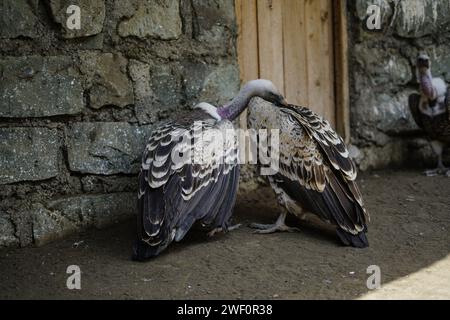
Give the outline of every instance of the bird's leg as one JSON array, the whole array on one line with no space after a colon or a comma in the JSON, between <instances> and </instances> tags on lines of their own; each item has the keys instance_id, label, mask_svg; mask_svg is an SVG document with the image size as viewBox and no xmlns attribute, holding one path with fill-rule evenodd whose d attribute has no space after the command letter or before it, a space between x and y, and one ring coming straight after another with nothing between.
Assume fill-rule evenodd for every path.
<instances>
[{"instance_id":1,"label":"bird's leg","mask_svg":"<svg viewBox=\"0 0 450 320\"><path fill-rule=\"evenodd\" d=\"M232 225L227 228L227 231L232 231L237 229L241 227L243 225L239 223L239 224Z\"/></svg>"},{"instance_id":2,"label":"bird's leg","mask_svg":"<svg viewBox=\"0 0 450 320\"><path fill-rule=\"evenodd\" d=\"M450 177L450 168L444 166L442 159L442 153L441 153L438 158L438 167L437 169L439 174L442 174L448 177Z\"/></svg>"},{"instance_id":3,"label":"bird's leg","mask_svg":"<svg viewBox=\"0 0 450 320\"><path fill-rule=\"evenodd\" d=\"M436 141L432 141L431 144L433 150L436 154L438 156L438 160L437 167L434 169L427 170L423 173L428 176L435 176L441 174L445 174L450 177L450 170L444 166L442 158L443 146L444 145L440 142Z\"/></svg>"},{"instance_id":4,"label":"bird's leg","mask_svg":"<svg viewBox=\"0 0 450 320\"><path fill-rule=\"evenodd\" d=\"M222 227L219 227L215 228L209 232L207 234L208 237L212 237L213 236L217 233L219 232L223 232L223 228ZM242 224L237 224L230 226L227 228L227 232L235 230L242 226L240 225Z\"/></svg>"},{"instance_id":5,"label":"bird's leg","mask_svg":"<svg viewBox=\"0 0 450 320\"><path fill-rule=\"evenodd\" d=\"M287 212L283 211L279 216L277 220L274 224L265 224L251 223L248 227L255 229L259 229L254 231L254 233L258 233L262 234L273 233L277 231L288 232L293 232L300 231L300 229L294 227L290 227L285 224L285 220Z\"/></svg>"}]
</instances>

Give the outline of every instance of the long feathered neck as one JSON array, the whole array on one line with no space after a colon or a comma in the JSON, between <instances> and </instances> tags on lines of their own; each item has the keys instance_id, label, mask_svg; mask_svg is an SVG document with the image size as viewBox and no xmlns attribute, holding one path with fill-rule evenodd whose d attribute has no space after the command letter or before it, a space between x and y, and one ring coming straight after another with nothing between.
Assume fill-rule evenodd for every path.
<instances>
[{"instance_id":1,"label":"long feathered neck","mask_svg":"<svg viewBox=\"0 0 450 320\"><path fill-rule=\"evenodd\" d=\"M419 73L419 79L420 83L421 91L429 100L434 100L438 97L436 97L437 94L432 82L432 75L430 69L426 69L424 70L420 70Z\"/></svg>"},{"instance_id":2,"label":"long feathered neck","mask_svg":"<svg viewBox=\"0 0 450 320\"><path fill-rule=\"evenodd\" d=\"M237 118L247 106L250 100L254 95L254 90L253 86L245 86L233 100L229 103L217 109L217 112L223 120L224 119L233 120Z\"/></svg>"}]
</instances>

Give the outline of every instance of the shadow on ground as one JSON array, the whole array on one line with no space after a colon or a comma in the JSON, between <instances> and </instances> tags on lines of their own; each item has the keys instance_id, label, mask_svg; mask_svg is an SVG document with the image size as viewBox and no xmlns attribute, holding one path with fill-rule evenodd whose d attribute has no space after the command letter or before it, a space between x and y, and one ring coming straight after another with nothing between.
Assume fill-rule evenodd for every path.
<instances>
[{"instance_id":1,"label":"shadow on ground","mask_svg":"<svg viewBox=\"0 0 450 320\"><path fill-rule=\"evenodd\" d=\"M299 222L295 218L287 221L301 228L301 233L279 233L267 235L257 235L245 226L236 231L209 239L200 231L191 232L181 243L174 245L157 259L144 263L132 262L130 258L134 227L133 220L105 230L92 230L40 248L27 248L0 251L0 298L30 298L34 299L53 298L175 299L182 298L192 299L241 298L245 299L262 298L298 299L307 298L356 298L370 291L366 286L367 275L366 270L369 265L378 265L381 269L382 285L422 269L447 256L450 252L450 179L443 177L427 178L415 172L383 172L378 174L362 175L359 181L371 219L369 234L370 247L366 249L355 249L340 246L332 229L318 221ZM277 210L271 190L266 187L240 195L235 214L235 221L246 223L253 221L270 222L276 219ZM82 290L67 290L66 285L66 267L73 264L79 265L82 272ZM450 284L441 284L450 288Z\"/></svg>"}]
</instances>

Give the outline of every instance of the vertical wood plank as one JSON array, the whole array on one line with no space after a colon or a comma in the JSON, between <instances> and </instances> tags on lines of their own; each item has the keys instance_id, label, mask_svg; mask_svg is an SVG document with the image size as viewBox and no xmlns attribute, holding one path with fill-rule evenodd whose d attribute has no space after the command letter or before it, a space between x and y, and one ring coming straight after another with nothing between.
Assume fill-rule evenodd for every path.
<instances>
[{"instance_id":1,"label":"vertical wood plank","mask_svg":"<svg viewBox=\"0 0 450 320\"><path fill-rule=\"evenodd\" d=\"M336 115L336 127L337 131L344 139L346 143L350 143L350 130L349 89L348 56L348 42L347 27L346 4L346 0L339 0L333 3L334 21L335 71Z\"/></svg>"},{"instance_id":2,"label":"vertical wood plank","mask_svg":"<svg viewBox=\"0 0 450 320\"><path fill-rule=\"evenodd\" d=\"M317 13L320 11L320 2L316 0L305 0L305 17L307 17L306 22L306 44L305 42L307 57L308 87L308 92L309 96L308 107L314 111L322 115L324 112L324 108L321 96L322 88L321 90L322 82L322 68L319 63L322 58L320 55L321 47L319 39L320 37L320 14Z\"/></svg>"},{"instance_id":3,"label":"vertical wood plank","mask_svg":"<svg viewBox=\"0 0 450 320\"><path fill-rule=\"evenodd\" d=\"M322 48L322 54L325 68L323 69L324 85L329 90L326 90L326 95L324 95L325 110L324 115L335 127L336 123L336 111L335 96L334 59L333 27L333 0L320 0L321 4L321 9L320 13L321 17L321 37L320 37Z\"/></svg>"},{"instance_id":4,"label":"vertical wood plank","mask_svg":"<svg viewBox=\"0 0 450 320\"><path fill-rule=\"evenodd\" d=\"M282 0L283 4L283 26L284 80L285 94L288 101L294 104L308 106L308 80L306 52L305 2L302 0Z\"/></svg>"},{"instance_id":5,"label":"vertical wood plank","mask_svg":"<svg viewBox=\"0 0 450 320\"><path fill-rule=\"evenodd\" d=\"M334 90L333 85L330 85L330 67L332 70L332 42L328 46L324 43L333 41L328 33L331 26L331 18L332 12L323 9L325 6L323 1L329 1L328 7L331 8L331 0L306 0L305 6L306 26L306 46L307 56L308 84L309 106L312 110L325 117L333 125L335 124L334 111L334 102L330 106L330 90Z\"/></svg>"},{"instance_id":6,"label":"vertical wood plank","mask_svg":"<svg viewBox=\"0 0 450 320\"><path fill-rule=\"evenodd\" d=\"M282 29L283 25L282 20L282 1L278 0L257 0L258 22L259 59L259 73L261 78L270 79L278 88L284 94L284 74L283 51L283 34Z\"/></svg>"},{"instance_id":7,"label":"vertical wood plank","mask_svg":"<svg viewBox=\"0 0 450 320\"><path fill-rule=\"evenodd\" d=\"M238 28L237 47L238 60L240 71L240 76L241 84L253 79L257 79L259 76L259 71L258 40L257 11L256 0L235 0L236 23ZM245 110L239 118L240 127L245 129L247 126L247 113Z\"/></svg>"}]
</instances>

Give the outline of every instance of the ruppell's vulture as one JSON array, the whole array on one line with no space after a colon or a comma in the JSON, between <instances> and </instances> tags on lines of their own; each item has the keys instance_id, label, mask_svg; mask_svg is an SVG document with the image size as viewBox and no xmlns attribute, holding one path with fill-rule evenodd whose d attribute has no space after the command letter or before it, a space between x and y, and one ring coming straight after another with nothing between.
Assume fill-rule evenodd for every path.
<instances>
[{"instance_id":1,"label":"ruppell's vulture","mask_svg":"<svg viewBox=\"0 0 450 320\"><path fill-rule=\"evenodd\" d=\"M279 129L279 169L277 173L268 176L270 184L274 191L282 211L274 225L251 224L251 227L258 229L257 233L269 233L277 231L293 231L297 229L285 226L285 217L288 212L302 218L307 213L312 213L318 216L323 220L335 225L337 233L343 244L361 248L369 246L366 234L369 217L364 207L362 197L355 181L357 174L355 166L341 137L335 132L327 121L307 108L293 105L283 106L275 106L271 103L258 98L253 98L249 105L248 126L255 129L267 129L270 136L270 129Z\"/></svg>"},{"instance_id":2,"label":"ruppell's vulture","mask_svg":"<svg viewBox=\"0 0 450 320\"><path fill-rule=\"evenodd\" d=\"M420 94L411 94L409 97L409 107L414 119L418 126L424 130L430 140L432 148L438 157L437 169L425 170L425 175L432 176L439 174L445 174L450 177L450 170L443 165L442 155L444 146L450 143L450 89L447 88L447 84L440 78L433 78L430 70L431 64L430 58L425 54L419 54L416 64L418 77L420 84Z\"/></svg>"},{"instance_id":3,"label":"ruppell's vulture","mask_svg":"<svg viewBox=\"0 0 450 320\"><path fill-rule=\"evenodd\" d=\"M211 235L218 231L226 231L230 229L230 222L239 180L238 145L235 140L226 138L233 129L232 121L246 108L251 98L257 96L277 104L283 103L284 99L275 87L270 81L260 79L248 82L230 103L222 107L218 108L206 103L199 103L192 112L173 121L162 124L153 131L143 154L139 177L137 228L137 240L133 247L133 259L142 260L156 256L173 241L180 241L196 221L209 230Z\"/></svg>"}]
</instances>

